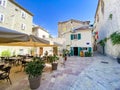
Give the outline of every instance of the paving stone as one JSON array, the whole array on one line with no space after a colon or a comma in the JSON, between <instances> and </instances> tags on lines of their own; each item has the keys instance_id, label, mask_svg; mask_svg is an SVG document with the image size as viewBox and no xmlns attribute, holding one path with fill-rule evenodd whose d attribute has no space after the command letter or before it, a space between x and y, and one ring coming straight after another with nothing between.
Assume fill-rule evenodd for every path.
<instances>
[{"instance_id":1,"label":"paving stone","mask_svg":"<svg viewBox=\"0 0 120 90\"><path fill-rule=\"evenodd\" d=\"M40 87L37 89L35 90L120 90L120 64L117 63L117 61L108 57L100 55L95 53L96 54L92 57L79 57L71 56L73 57L68 57L68 60L66 61L66 65L65 67L61 66L61 64L58 65L58 70L57 70L50 72L45 72L43 73ZM23 77L22 80L18 81L19 82L12 84L14 85L9 85L7 89L6 88L4 89L0 86L0 89L6 90L30 90L28 81L27 77ZM104 63L101 63L101 61L108 62L108 64Z\"/></svg>"}]
</instances>

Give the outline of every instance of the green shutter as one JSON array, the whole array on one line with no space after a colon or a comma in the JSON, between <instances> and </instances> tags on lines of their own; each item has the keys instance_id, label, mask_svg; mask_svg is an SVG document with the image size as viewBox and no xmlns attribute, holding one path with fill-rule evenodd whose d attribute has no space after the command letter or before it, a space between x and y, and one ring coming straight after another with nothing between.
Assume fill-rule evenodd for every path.
<instances>
[{"instance_id":1,"label":"green shutter","mask_svg":"<svg viewBox=\"0 0 120 90\"><path fill-rule=\"evenodd\" d=\"M81 48L80 46L80 50L83 50L82 46Z\"/></svg>"},{"instance_id":2,"label":"green shutter","mask_svg":"<svg viewBox=\"0 0 120 90\"><path fill-rule=\"evenodd\" d=\"M82 48L78 47L78 56L80 56L80 53L81 49Z\"/></svg>"},{"instance_id":3,"label":"green shutter","mask_svg":"<svg viewBox=\"0 0 120 90\"><path fill-rule=\"evenodd\" d=\"M88 49L89 52L92 52L92 48L90 46Z\"/></svg>"},{"instance_id":4,"label":"green shutter","mask_svg":"<svg viewBox=\"0 0 120 90\"><path fill-rule=\"evenodd\" d=\"M79 53L78 51L79 55L80 57L80 51L81 53L82 49L80 46L78 49Z\"/></svg>"},{"instance_id":5,"label":"green shutter","mask_svg":"<svg viewBox=\"0 0 120 90\"><path fill-rule=\"evenodd\" d=\"M78 34L78 40L82 39L81 38L81 34Z\"/></svg>"},{"instance_id":6,"label":"green shutter","mask_svg":"<svg viewBox=\"0 0 120 90\"><path fill-rule=\"evenodd\" d=\"M73 36L74 37L72 33L71 35L71 40L73 40Z\"/></svg>"},{"instance_id":7,"label":"green shutter","mask_svg":"<svg viewBox=\"0 0 120 90\"><path fill-rule=\"evenodd\" d=\"M70 53L72 57L74 54L73 47L71 47L71 53Z\"/></svg>"}]
</instances>

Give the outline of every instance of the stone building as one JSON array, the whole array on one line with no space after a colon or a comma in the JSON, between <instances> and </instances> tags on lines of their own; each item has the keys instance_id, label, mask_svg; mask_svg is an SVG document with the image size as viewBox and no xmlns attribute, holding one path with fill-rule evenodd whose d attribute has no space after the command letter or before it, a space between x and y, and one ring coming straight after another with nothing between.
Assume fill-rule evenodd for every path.
<instances>
[{"instance_id":1,"label":"stone building","mask_svg":"<svg viewBox=\"0 0 120 90\"><path fill-rule=\"evenodd\" d=\"M50 38L50 36L49 32L42 27L37 25L33 25L32 32L32 34L36 36L41 38L46 39ZM52 54L53 49L51 48L53 47L44 47L40 46L42 47L37 47L36 50L36 54L41 55L39 56L43 56L47 50L48 52L48 54Z\"/></svg>"},{"instance_id":2,"label":"stone building","mask_svg":"<svg viewBox=\"0 0 120 90\"><path fill-rule=\"evenodd\" d=\"M33 14L29 12L29 11L25 9L14 1L15 0L0 0L0 26L3 27L7 28L21 32L29 34L32 34L32 28Z\"/></svg>"},{"instance_id":3,"label":"stone building","mask_svg":"<svg viewBox=\"0 0 120 90\"><path fill-rule=\"evenodd\" d=\"M84 52L88 52L88 51L92 52L92 28L89 28L89 25L90 21L81 21L70 19L72 20L70 20L63 22L59 22L58 25L58 37L66 39L65 40L65 41L63 45L63 48L69 50L72 56L80 56L80 52L82 51Z\"/></svg>"},{"instance_id":4,"label":"stone building","mask_svg":"<svg viewBox=\"0 0 120 90\"><path fill-rule=\"evenodd\" d=\"M119 31L120 33L120 12L119 14L120 10L120 4L119 0L99 0L98 3L97 9L95 15L94 28L94 32L97 32L98 34L98 39L96 43L97 43L101 40L106 39L104 38L109 38L112 33L117 32L115 31ZM112 44L110 39L108 39L106 43L105 44L105 50L104 48L105 54L106 54L110 56L115 57L120 53L120 45L114 45ZM103 52L103 49L102 48L98 43L98 47L97 48L99 52Z\"/></svg>"},{"instance_id":5,"label":"stone building","mask_svg":"<svg viewBox=\"0 0 120 90\"><path fill-rule=\"evenodd\" d=\"M85 21L85 22L77 20L71 19L71 20L60 22L58 22L58 37L63 37L63 34L69 32L75 28L78 27L85 25L89 25L90 21Z\"/></svg>"},{"instance_id":6,"label":"stone building","mask_svg":"<svg viewBox=\"0 0 120 90\"><path fill-rule=\"evenodd\" d=\"M6 28L13 30L17 30L16 31L28 34L32 34L32 28L33 14L21 6L17 3L16 4L15 0L0 0L0 26ZM12 53L11 54L15 53L18 54L26 54L30 53L30 49L32 48L28 47L13 47L1 46L0 48L0 52L5 51L3 50L8 50Z\"/></svg>"},{"instance_id":7,"label":"stone building","mask_svg":"<svg viewBox=\"0 0 120 90\"><path fill-rule=\"evenodd\" d=\"M36 50L38 55L44 56L42 55L44 55L46 51L48 51L48 55L58 54L58 56L61 52L62 45L64 41L64 39L60 38L53 38L47 30L46 30L42 27L37 25L33 25L33 32L32 30L33 35L34 35L43 39L49 41L51 45L56 45L54 46L42 46L37 48Z\"/></svg>"}]
</instances>

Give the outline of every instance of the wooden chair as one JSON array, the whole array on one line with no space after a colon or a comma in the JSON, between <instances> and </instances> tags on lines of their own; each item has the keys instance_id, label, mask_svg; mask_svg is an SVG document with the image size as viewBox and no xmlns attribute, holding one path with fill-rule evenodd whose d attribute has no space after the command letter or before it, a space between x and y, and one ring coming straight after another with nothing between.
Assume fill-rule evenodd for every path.
<instances>
[{"instance_id":1,"label":"wooden chair","mask_svg":"<svg viewBox=\"0 0 120 90\"><path fill-rule=\"evenodd\" d=\"M11 68L11 66L8 66L6 67L2 70L4 73L0 75L0 80L5 80L5 78L8 82L9 79L10 84L12 84L11 80L9 76Z\"/></svg>"},{"instance_id":2,"label":"wooden chair","mask_svg":"<svg viewBox=\"0 0 120 90\"><path fill-rule=\"evenodd\" d=\"M22 62L22 66L21 70L22 72L22 67L24 71L27 63L27 62L23 60Z\"/></svg>"},{"instance_id":3,"label":"wooden chair","mask_svg":"<svg viewBox=\"0 0 120 90\"><path fill-rule=\"evenodd\" d=\"M0 70L2 70L4 66L5 65L0 65Z\"/></svg>"}]
</instances>

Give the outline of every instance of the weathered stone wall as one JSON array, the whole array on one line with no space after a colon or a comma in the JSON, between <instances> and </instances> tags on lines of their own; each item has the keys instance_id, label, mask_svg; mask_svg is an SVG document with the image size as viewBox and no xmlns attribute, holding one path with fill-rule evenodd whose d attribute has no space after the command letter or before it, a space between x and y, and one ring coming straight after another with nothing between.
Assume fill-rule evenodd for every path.
<instances>
[{"instance_id":1,"label":"weathered stone wall","mask_svg":"<svg viewBox=\"0 0 120 90\"><path fill-rule=\"evenodd\" d=\"M0 26L15 30L21 32L28 33L26 34L31 34L32 32L32 22L33 16L32 16L22 9L16 5L11 2L12 1L7 0L7 3L6 7L0 6L0 14L1 12L4 16L4 22L0 23ZM21 25L23 22L26 26L26 29L24 30L21 29ZM22 18L21 12L24 11L26 14L26 18Z\"/></svg>"},{"instance_id":2,"label":"weathered stone wall","mask_svg":"<svg viewBox=\"0 0 120 90\"><path fill-rule=\"evenodd\" d=\"M116 31L120 31L120 12L119 14L120 10L120 1L118 0L103 0L104 2L104 13L101 12L101 2L99 5L98 10L96 16L94 25L95 27L95 31L98 31L99 36L99 40L98 41L100 41L100 40L106 38L104 37L109 37L112 33ZM111 42L111 40L108 40L106 44L105 49L106 54L110 55L111 56L115 57L119 54L117 53L120 53L120 45L117 45L113 46ZM97 23L97 17L99 17L99 21ZM110 18L110 14L112 14L112 18ZM97 50L101 51L100 49Z\"/></svg>"}]
</instances>

